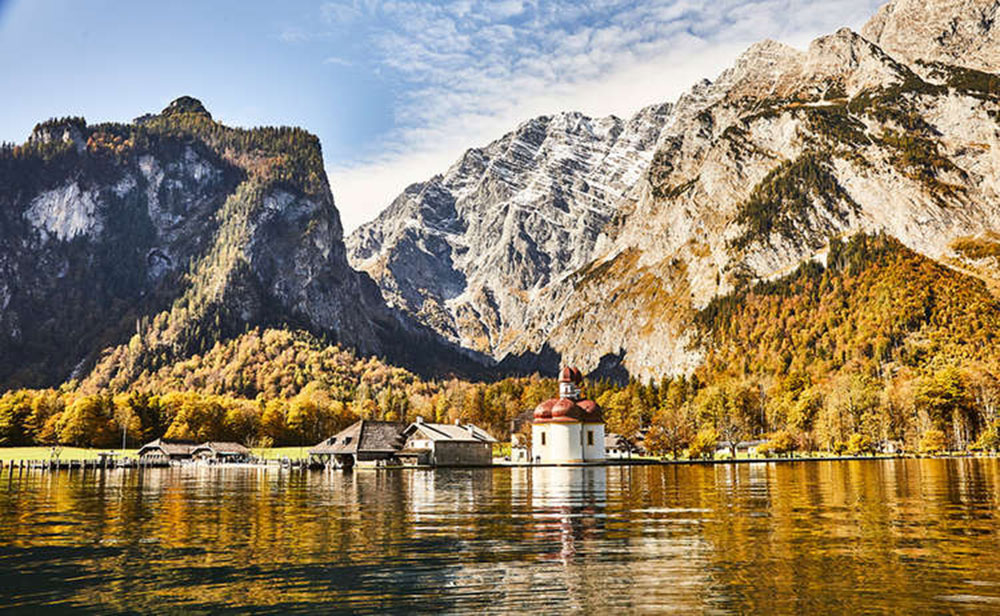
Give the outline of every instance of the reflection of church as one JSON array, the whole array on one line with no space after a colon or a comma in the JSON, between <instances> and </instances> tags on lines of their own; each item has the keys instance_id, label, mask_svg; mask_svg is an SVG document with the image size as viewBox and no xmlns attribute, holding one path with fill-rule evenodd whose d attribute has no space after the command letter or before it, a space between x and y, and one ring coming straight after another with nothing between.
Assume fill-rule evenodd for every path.
<instances>
[{"instance_id":1,"label":"reflection of church","mask_svg":"<svg viewBox=\"0 0 1000 616\"><path fill-rule=\"evenodd\" d=\"M530 491L530 504L535 521L533 543L538 546L536 555L540 561L547 561L561 565L561 569L540 567L546 577L544 586L559 587L563 609L546 611L580 611L584 613L601 613L600 607L605 598L607 566L606 556L600 548L607 529L607 477L610 469L602 466L586 467L560 467L550 466L525 469L520 475L512 475L512 489L523 489L520 484L527 483ZM629 579L626 571L615 571L616 580Z\"/></svg>"},{"instance_id":2,"label":"reflection of church","mask_svg":"<svg viewBox=\"0 0 1000 616\"><path fill-rule=\"evenodd\" d=\"M572 463L601 462L605 461L604 422L602 410L594 401L582 398L580 387L583 378L578 368L566 367L561 370L559 378L559 397L542 402L534 411L532 427L532 460L539 463Z\"/></svg>"}]
</instances>

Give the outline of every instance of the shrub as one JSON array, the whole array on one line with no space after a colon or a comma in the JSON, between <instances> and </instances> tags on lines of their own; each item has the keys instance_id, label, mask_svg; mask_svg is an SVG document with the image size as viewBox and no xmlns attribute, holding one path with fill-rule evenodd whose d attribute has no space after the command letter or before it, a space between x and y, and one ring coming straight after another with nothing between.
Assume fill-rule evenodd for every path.
<instances>
[{"instance_id":1,"label":"shrub","mask_svg":"<svg viewBox=\"0 0 1000 616\"><path fill-rule=\"evenodd\" d=\"M797 443L795 437L787 430L780 430L771 435L770 440L758 447L757 452L762 455L766 456L771 455L776 455L780 456L789 454L797 448Z\"/></svg>"},{"instance_id":2,"label":"shrub","mask_svg":"<svg viewBox=\"0 0 1000 616\"><path fill-rule=\"evenodd\" d=\"M875 450L875 444L869 436L856 433L851 435L846 444L845 449L846 453L850 455L860 455L868 453L874 454Z\"/></svg>"},{"instance_id":3,"label":"shrub","mask_svg":"<svg viewBox=\"0 0 1000 616\"><path fill-rule=\"evenodd\" d=\"M943 431L936 429L931 429L924 432L921 437L919 444L919 452L926 454L933 454L942 452L946 449L947 441L946 437Z\"/></svg>"},{"instance_id":4,"label":"shrub","mask_svg":"<svg viewBox=\"0 0 1000 616\"><path fill-rule=\"evenodd\" d=\"M713 458L718 441L719 436L714 427L709 426L705 426L697 433L688 449L688 457L692 459L707 458Z\"/></svg>"},{"instance_id":5,"label":"shrub","mask_svg":"<svg viewBox=\"0 0 1000 616\"><path fill-rule=\"evenodd\" d=\"M983 431L978 439L971 448L977 451L991 451L995 452L1000 449L1000 422L995 422Z\"/></svg>"}]
</instances>

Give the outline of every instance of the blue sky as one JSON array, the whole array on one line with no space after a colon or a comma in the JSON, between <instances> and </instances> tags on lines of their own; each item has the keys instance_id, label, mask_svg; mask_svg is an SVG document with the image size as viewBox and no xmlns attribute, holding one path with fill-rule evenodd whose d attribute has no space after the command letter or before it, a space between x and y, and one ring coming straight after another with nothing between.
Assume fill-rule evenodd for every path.
<instances>
[{"instance_id":1,"label":"blue sky","mask_svg":"<svg viewBox=\"0 0 1000 616\"><path fill-rule=\"evenodd\" d=\"M444 170L465 148L486 143L534 115L569 110L625 116L650 103L674 99L700 77L713 78L750 44L768 37L802 48L813 38L846 25L858 30L882 0L594 0L586 3L563 0L446 0L442 2L379 0L192 1L142 2L135 0L0 0L0 90L5 94L0 119L0 140L22 142L36 122L55 116L84 115L90 122L128 119L160 109L182 93L200 98L216 119L231 125L300 125L320 136L336 202L348 230L374 217L405 185Z\"/></svg>"}]
</instances>

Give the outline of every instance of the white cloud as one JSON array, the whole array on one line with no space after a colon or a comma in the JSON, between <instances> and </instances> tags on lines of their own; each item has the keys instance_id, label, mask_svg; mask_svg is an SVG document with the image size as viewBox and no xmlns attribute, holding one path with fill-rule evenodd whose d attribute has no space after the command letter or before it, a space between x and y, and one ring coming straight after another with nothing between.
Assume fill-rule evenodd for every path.
<instances>
[{"instance_id":1,"label":"white cloud","mask_svg":"<svg viewBox=\"0 0 1000 616\"><path fill-rule=\"evenodd\" d=\"M674 99L699 78L713 78L750 44L769 37L802 47L813 37L844 26L859 27L876 8L880 0L721 0L701 2L690 0L598 0L583 4L569 0L503 1L461 0L433 4L413 0L373 0L369 2L329 2L321 10L326 22L360 27L378 71L401 86L395 113L395 126L377 143L377 152L364 160L329 170L333 191L348 232L376 215L407 185L444 171L466 148L482 145L512 129L518 123L536 115L575 109L593 115L628 115L648 104Z\"/></svg>"},{"instance_id":2,"label":"white cloud","mask_svg":"<svg viewBox=\"0 0 1000 616\"><path fill-rule=\"evenodd\" d=\"M327 2L321 6L320 11L322 19L329 24L334 25L347 25L362 17L362 13L357 7L350 4L337 2Z\"/></svg>"},{"instance_id":3,"label":"white cloud","mask_svg":"<svg viewBox=\"0 0 1000 616\"><path fill-rule=\"evenodd\" d=\"M331 56L326 58L323 62L325 64L348 67L354 65L354 63L347 59L336 56Z\"/></svg>"}]
</instances>

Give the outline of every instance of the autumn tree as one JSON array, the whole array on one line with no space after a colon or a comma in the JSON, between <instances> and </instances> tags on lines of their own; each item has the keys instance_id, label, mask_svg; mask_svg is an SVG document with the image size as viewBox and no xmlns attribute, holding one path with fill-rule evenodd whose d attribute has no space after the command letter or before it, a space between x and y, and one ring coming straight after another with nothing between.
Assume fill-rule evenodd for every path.
<instances>
[{"instance_id":1,"label":"autumn tree","mask_svg":"<svg viewBox=\"0 0 1000 616\"><path fill-rule=\"evenodd\" d=\"M57 428L59 441L66 444L87 447L106 447L114 444L117 431L113 416L114 407L111 395L92 395L78 396L60 417Z\"/></svg>"},{"instance_id":2,"label":"autumn tree","mask_svg":"<svg viewBox=\"0 0 1000 616\"><path fill-rule=\"evenodd\" d=\"M645 439L645 448L651 453L662 455L670 452L672 459L678 459L679 452L689 445L693 436L693 426L683 407L669 407L663 408L654 415L651 425Z\"/></svg>"},{"instance_id":3,"label":"autumn tree","mask_svg":"<svg viewBox=\"0 0 1000 616\"><path fill-rule=\"evenodd\" d=\"M964 448L976 426L972 402L962 374L955 366L947 366L921 379L918 384L915 399L918 410L925 415L932 429L940 432L959 448ZM947 437L950 431L951 439Z\"/></svg>"},{"instance_id":4,"label":"autumn tree","mask_svg":"<svg viewBox=\"0 0 1000 616\"><path fill-rule=\"evenodd\" d=\"M696 433L688 448L688 457L692 459L710 458L714 457L719 438L719 434L713 426L709 425L705 425Z\"/></svg>"}]
</instances>

